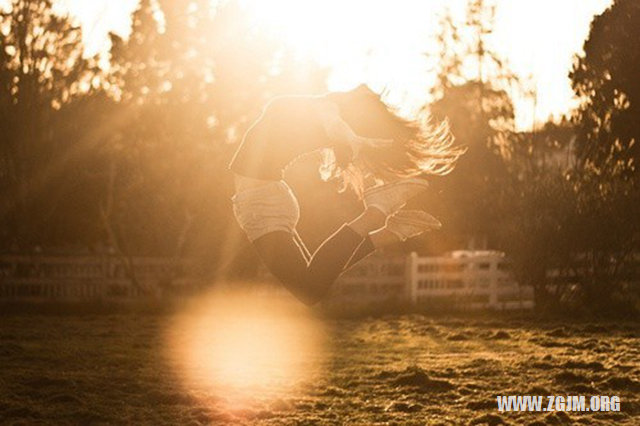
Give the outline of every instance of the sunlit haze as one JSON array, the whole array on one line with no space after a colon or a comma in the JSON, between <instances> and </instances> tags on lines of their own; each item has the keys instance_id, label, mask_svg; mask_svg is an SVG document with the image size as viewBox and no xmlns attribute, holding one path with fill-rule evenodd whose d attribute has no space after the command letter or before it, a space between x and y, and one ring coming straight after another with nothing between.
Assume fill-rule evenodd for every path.
<instances>
[{"instance_id":1,"label":"sunlit haze","mask_svg":"<svg viewBox=\"0 0 640 426\"><path fill-rule=\"evenodd\" d=\"M329 88L337 90L349 88L361 82L369 83L376 90L388 90L387 100L407 112L411 112L428 100L428 89L433 83L433 65L426 60L425 53L433 49L432 35L440 14L447 5L454 14L460 13L467 1L461 0L400 0L396 1L336 0L241 0L257 24L278 34L300 54L331 68ZM537 102L521 98L516 100L518 128L529 128L533 122L534 112L538 121L566 113L573 104L568 75L574 54L580 51L587 35L592 16L601 13L612 0L541 0L534 2L498 0L493 48L505 57L513 70L524 79L529 79L537 91ZM87 43L91 52L105 48L106 34L109 29L125 35L130 21L130 12L135 8L136 0L61 0L81 21L87 34Z\"/></svg>"},{"instance_id":2,"label":"sunlit haze","mask_svg":"<svg viewBox=\"0 0 640 426\"><path fill-rule=\"evenodd\" d=\"M233 293L218 291L202 297L195 303L176 316L168 331L168 354L180 375L186 389L196 389L201 392L222 391L231 405L241 405L245 399L259 394L266 398L274 398L288 393L311 378L314 372L314 360L322 354L323 331L318 322L292 298L261 294Z\"/></svg>"}]
</instances>

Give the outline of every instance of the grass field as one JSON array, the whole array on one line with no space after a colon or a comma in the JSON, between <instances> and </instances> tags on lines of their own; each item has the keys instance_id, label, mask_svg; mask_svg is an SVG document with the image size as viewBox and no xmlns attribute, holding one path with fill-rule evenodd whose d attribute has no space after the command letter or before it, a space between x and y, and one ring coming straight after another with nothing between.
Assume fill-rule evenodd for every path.
<instances>
[{"instance_id":1,"label":"grass field","mask_svg":"<svg viewBox=\"0 0 640 426\"><path fill-rule=\"evenodd\" d=\"M118 314L62 316L4 314L0 318L0 421L4 424L303 424L554 424L640 424L640 325L631 323L557 323L522 320L446 319L412 315L354 320L313 320L321 326L321 350L303 353L301 364L305 375L274 378L274 387L263 381L245 389L236 390L213 383L208 387L186 380L174 357L183 352L167 350L168 335L191 332L176 327L175 314ZM620 395L622 412L596 413L499 413L495 397L504 394L527 395ZM270 349L251 344L256 357ZM270 331L257 329L254 338ZM204 373L198 378L216 382ZM251 364L251 357L242 361Z\"/></svg>"}]
</instances>

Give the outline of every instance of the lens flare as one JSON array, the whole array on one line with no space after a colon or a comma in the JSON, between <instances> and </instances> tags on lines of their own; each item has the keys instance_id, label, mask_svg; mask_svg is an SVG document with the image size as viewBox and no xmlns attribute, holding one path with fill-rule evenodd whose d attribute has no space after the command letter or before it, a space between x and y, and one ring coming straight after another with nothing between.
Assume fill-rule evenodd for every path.
<instances>
[{"instance_id":1,"label":"lens flare","mask_svg":"<svg viewBox=\"0 0 640 426\"><path fill-rule=\"evenodd\" d=\"M319 371L323 337L323 331L318 321L314 320L308 311L297 302L285 297L252 293L213 292L192 305L176 316L168 331L168 355L187 391L208 396L221 396L234 402L259 399L279 398L295 390L297 386L305 384Z\"/></svg>"}]
</instances>

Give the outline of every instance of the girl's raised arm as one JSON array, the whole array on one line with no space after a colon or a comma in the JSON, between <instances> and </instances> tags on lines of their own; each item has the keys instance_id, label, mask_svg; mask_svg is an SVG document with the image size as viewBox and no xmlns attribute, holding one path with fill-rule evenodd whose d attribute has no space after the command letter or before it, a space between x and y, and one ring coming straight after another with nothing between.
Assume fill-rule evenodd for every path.
<instances>
[{"instance_id":1,"label":"girl's raised arm","mask_svg":"<svg viewBox=\"0 0 640 426\"><path fill-rule=\"evenodd\" d=\"M386 147L392 144L394 140L388 139L367 138L357 135L349 125L342 119L338 106L333 102L325 100L319 100L316 111L320 116L323 126L328 137L331 141L339 143L348 143L352 149L355 155L357 155L361 146Z\"/></svg>"}]
</instances>

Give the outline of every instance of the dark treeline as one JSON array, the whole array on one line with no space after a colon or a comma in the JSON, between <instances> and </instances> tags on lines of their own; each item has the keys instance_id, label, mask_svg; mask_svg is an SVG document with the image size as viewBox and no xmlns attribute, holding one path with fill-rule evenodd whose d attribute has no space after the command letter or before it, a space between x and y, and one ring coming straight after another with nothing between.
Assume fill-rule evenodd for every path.
<instances>
[{"instance_id":1,"label":"dark treeline","mask_svg":"<svg viewBox=\"0 0 640 426\"><path fill-rule=\"evenodd\" d=\"M257 262L231 217L232 181L226 166L245 129L269 97L285 93L323 93L327 71L299 61L279 42L253 27L240 6L230 1L215 9L208 0L182 2L142 0L132 19L132 35L125 41L112 33L109 68L97 58L84 58L81 31L68 18L53 14L51 0L14 0L2 14L0 29L0 241L3 252L32 252L37 246L43 250L113 250L125 260L137 254L199 258L204 271L251 275ZM424 111L437 119L447 117L457 141L469 150L450 176L434 180L432 191L414 203L444 220L444 232L419 238L403 248L435 253L468 247L502 249L508 253L519 282L534 286L539 309L581 308L602 312L632 311L640 307L638 276L640 198L638 169L640 126L640 54L640 5L634 0L620 0L593 21L583 56L576 58L570 80L582 104L570 119L538 126L530 132L516 130L512 94L526 95L527 83L511 73L505 61L489 48L494 9L483 0L470 0L465 23L443 15L437 37L440 51L428 53L438 72L438 82ZM294 167L290 172L294 188L300 189L303 212L302 233L320 242L323 233L358 210L358 201L350 194L335 194L333 183L320 183L318 176ZM322 205L332 223L313 224L303 211L311 205Z\"/></svg>"},{"instance_id":2,"label":"dark treeline","mask_svg":"<svg viewBox=\"0 0 640 426\"><path fill-rule=\"evenodd\" d=\"M229 208L233 185L226 165L250 119L256 117L265 101L276 94L323 92L326 73L295 61L286 49L251 28L241 9L233 1L215 11L209 1L173 2L143 0L132 17L132 34L126 41L111 33L110 68L99 67L99 58L83 58L81 31L66 18L54 15L50 0L16 0L2 17L2 36L0 40L1 127L2 149L0 172L2 196L1 227L3 251L28 252L39 246L42 250L98 250L109 247L125 258L135 255L174 256L201 256L213 270L223 257L225 241L241 241ZM234 252L247 252L241 244Z\"/></svg>"}]
</instances>

